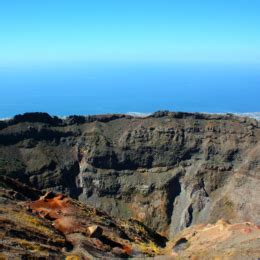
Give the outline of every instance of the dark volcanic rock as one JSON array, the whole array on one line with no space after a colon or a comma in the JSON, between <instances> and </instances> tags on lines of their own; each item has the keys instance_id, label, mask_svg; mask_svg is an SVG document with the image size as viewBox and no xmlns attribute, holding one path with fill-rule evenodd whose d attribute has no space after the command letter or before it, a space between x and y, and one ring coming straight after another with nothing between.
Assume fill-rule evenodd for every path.
<instances>
[{"instance_id":1,"label":"dark volcanic rock","mask_svg":"<svg viewBox=\"0 0 260 260\"><path fill-rule=\"evenodd\" d=\"M46 113L37 112L35 113L26 113L22 115L16 115L13 119L9 121L9 124L15 124L25 122L34 122L43 123L51 125L58 125L63 122L62 121L62 120L55 116L56 117L51 117L50 115Z\"/></svg>"},{"instance_id":2,"label":"dark volcanic rock","mask_svg":"<svg viewBox=\"0 0 260 260\"><path fill-rule=\"evenodd\" d=\"M192 224L214 222L221 218L234 222L248 220L259 224L260 206L259 196L260 172L260 135L259 122L253 119L237 117L232 115L212 115L161 111L144 118L133 117L126 115L72 116L62 120L43 113L31 113L16 117L12 120L0 122L0 174L15 178L42 190L51 190L65 193L86 203L102 209L113 215L128 218L133 217L143 222L153 229L170 236Z\"/></svg>"}]
</instances>

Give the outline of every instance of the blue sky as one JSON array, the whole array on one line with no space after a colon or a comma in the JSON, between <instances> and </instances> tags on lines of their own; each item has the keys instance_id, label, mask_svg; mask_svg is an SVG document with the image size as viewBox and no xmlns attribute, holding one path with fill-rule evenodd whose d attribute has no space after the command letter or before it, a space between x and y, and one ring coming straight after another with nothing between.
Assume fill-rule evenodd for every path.
<instances>
[{"instance_id":1,"label":"blue sky","mask_svg":"<svg viewBox=\"0 0 260 260\"><path fill-rule=\"evenodd\" d=\"M255 63L260 61L260 0L254 0L123 0L46 0L42 1L28 0L7 0L0 3L0 65L7 65L43 63L99 62L133 62L159 61L174 62L202 62L206 61L248 63Z\"/></svg>"}]
</instances>

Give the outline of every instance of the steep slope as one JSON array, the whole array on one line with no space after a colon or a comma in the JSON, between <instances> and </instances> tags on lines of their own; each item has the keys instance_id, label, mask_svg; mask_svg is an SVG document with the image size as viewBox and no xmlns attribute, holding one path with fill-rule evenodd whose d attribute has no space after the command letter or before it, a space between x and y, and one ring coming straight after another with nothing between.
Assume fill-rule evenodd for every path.
<instances>
[{"instance_id":1,"label":"steep slope","mask_svg":"<svg viewBox=\"0 0 260 260\"><path fill-rule=\"evenodd\" d=\"M259 143L260 137L259 122L253 119L238 117L231 115L214 115L183 113L158 112L145 118L122 115L108 115L83 117L73 116L63 120L43 113L34 113L17 116L12 120L0 122L0 174L20 180L41 190L51 190L68 195L84 203L101 209L114 216L127 219L133 217L141 221L151 228L169 237L173 237L179 231L191 225L201 223L215 223L220 217L231 222L250 221L259 225L260 203L258 199L260 192L260 147Z\"/></svg>"},{"instance_id":2,"label":"steep slope","mask_svg":"<svg viewBox=\"0 0 260 260\"><path fill-rule=\"evenodd\" d=\"M119 218L114 219L105 213L84 205L63 195L48 193L37 200L30 201L42 193L18 182L8 178L0 176L0 259L66 259L94 259L95 257L105 259L110 259L114 257L129 257L134 256L139 257L159 255L162 249L165 245L166 239L155 233L141 223L136 220L132 219L125 221Z\"/></svg>"}]
</instances>

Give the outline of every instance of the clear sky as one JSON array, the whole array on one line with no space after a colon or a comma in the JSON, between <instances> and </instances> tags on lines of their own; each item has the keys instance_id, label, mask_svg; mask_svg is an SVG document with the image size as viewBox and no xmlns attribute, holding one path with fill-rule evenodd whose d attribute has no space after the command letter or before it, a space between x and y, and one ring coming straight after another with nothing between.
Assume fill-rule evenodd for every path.
<instances>
[{"instance_id":1,"label":"clear sky","mask_svg":"<svg viewBox=\"0 0 260 260\"><path fill-rule=\"evenodd\" d=\"M186 62L205 61L255 63L260 61L260 0L90 0L7 0L0 2L0 65L51 62L82 62L95 61L99 62L136 61L182 61Z\"/></svg>"}]
</instances>

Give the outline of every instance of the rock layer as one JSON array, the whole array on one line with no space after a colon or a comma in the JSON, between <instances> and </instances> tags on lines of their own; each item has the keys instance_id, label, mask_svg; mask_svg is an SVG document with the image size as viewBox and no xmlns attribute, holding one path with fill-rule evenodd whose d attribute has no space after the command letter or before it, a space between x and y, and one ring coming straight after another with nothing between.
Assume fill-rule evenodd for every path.
<instances>
[{"instance_id":1,"label":"rock layer","mask_svg":"<svg viewBox=\"0 0 260 260\"><path fill-rule=\"evenodd\" d=\"M114 216L127 219L133 217L143 222L148 226L166 236L172 237L179 231L194 224L203 223L213 223L222 218L231 222L248 221L259 224L260 204L259 198L260 194L260 132L258 120L227 115L214 115L183 113L157 112L145 118L140 118L127 115L73 116L61 119L42 113L34 113L17 116L13 119L0 122L0 174L16 179L43 191L50 190L66 194L87 204L101 209Z\"/></svg>"}]
</instances>

